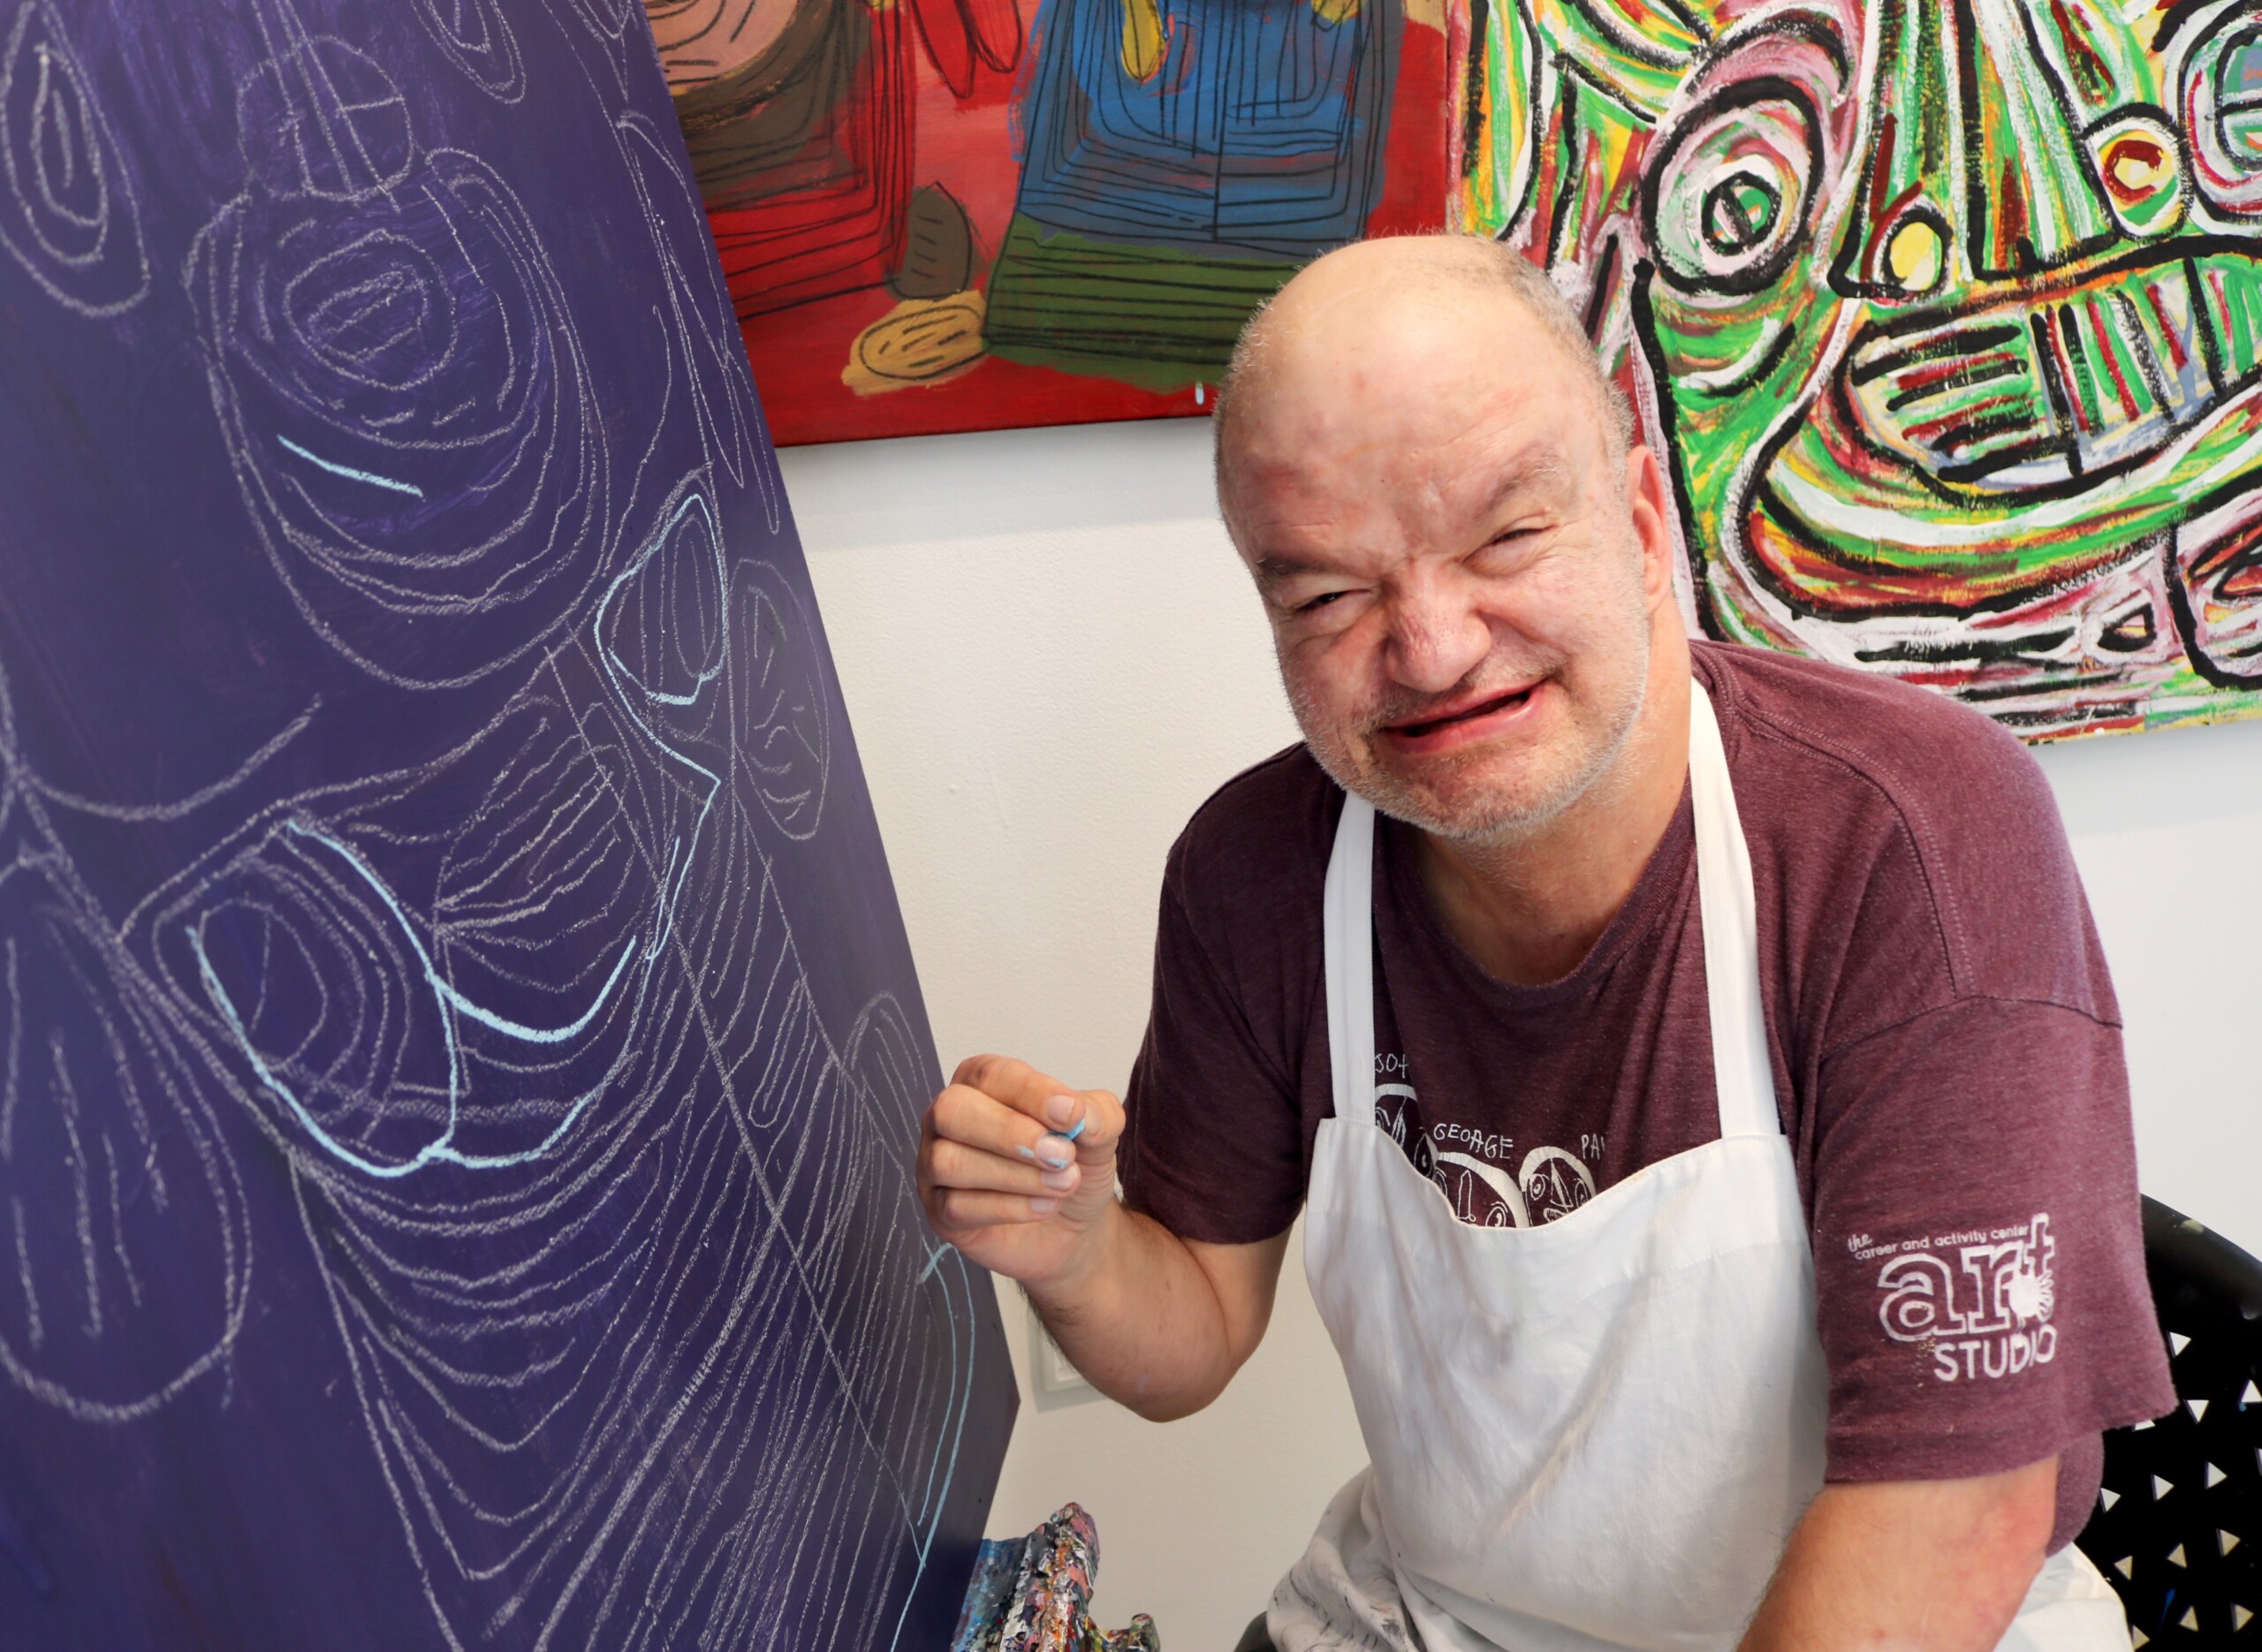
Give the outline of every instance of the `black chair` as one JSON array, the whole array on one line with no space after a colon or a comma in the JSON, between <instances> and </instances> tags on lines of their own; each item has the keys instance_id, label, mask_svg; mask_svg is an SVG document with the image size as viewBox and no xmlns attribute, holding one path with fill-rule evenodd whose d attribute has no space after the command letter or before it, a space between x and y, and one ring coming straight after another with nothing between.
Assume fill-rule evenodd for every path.
<instances>
[{"instance_id":1,"label":"black chair","mask_svg":"<svg viewBox=\"0 0 2262 1652\"><path fill-rule=\"evenodd\" d=\"M2181 1406L2169 1417L2106 1434L2100 1507L2076 1541L2122 1595L2136 1646L2199 1649L2262 1646L2262 1261L2167 1206L2146 1197L2142 1212L2147 1269Z\"/></svg>"}]
</instances>

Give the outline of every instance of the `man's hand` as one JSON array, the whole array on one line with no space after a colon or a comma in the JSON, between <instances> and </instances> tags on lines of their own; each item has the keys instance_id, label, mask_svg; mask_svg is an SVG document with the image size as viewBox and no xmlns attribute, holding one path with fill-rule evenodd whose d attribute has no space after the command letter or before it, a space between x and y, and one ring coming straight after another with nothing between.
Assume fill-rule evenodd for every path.
<instances>
[{"instance_id":1,"label":"man's hand","mask_svg":"<svg viewBox=\"0 0 2262 1652\"><path fill-rule=\"evenodd\" d=\"M980 1265L1034 1288L1066 1283L1094 1265L1097 1231L1114 1206L1115 1151L1124 1123L1118 1098L1104 1091L1077 1091L1017 1060L983 1054L964 1061L924 1116L917 1171L919 1193L936 1232Z\"/></svg>"},{"instance_id":2,"label":"man's hand","mask_svg":"<svg viewBox=\"0 0 2262 1652\"><path fill-rule=\"evenodd\" d=\"M1076 1091L1018 1061L983 1055L964 1062L924 1117L917 1173L920 1195L936 1232L975 1262L1021 1283L1065 1353L1097 1390L1153 1421L1180 1417L1210 1404L1255 1348L1267 1324L1288 1234L1253 1244L1219 1245L1183 1240L1147 1216L1126 1210L1115 1194L1115 1154L1125 1120L1120 1102L1105 1091Z\"/></svg>"},{"instance_id":3,"label":"man's hand","mask_svg":"<svg viewBox=\"0 0 2262 1652\"><path fill-rule=\"evenodd\" d=\"M2057 1461L2054 1458L2000 1474L1949 1481L1830 1484L1811 1504L1791 1535L1775 1578L1741 1645L1741 1652L1992 1652L2006 1633L2044 1560L2055 1519Z\"/></svg>"}]
</instances>

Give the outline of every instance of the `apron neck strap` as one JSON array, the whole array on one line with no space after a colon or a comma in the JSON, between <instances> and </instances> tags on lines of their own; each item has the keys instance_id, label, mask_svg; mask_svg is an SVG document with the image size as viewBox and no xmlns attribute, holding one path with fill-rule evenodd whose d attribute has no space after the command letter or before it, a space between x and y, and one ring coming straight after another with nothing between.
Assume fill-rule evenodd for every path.
<instances>
[{"instance_id":1,"label":"apron neck strap","mask_svg":"<svg viewBox=\"0 0 2262 1652\"><path fill-rule=\"evenodd\" d=\"M1717 1104L1722 1137L1780 1134L1760 993L1755 893L1748 845L1742 834L1718 719L1703 682L1691 678L1689 765ZM1376 1104L1372 896L1376 811L1367 799L1347 793L1325 883L1323 924L1328 1031L1335 1116L1347 1123L1372 1124Z\"/></svg>"},{"instance_id":2,"label":"apron neck strap","mask_svg":"<svg viewBox=\"0 0 2262 1652\"><path fill-rule=\"evenodd\" d=\"M1374 1121L1376 1093L1373 972L1372 881L1376 812L1370 801L1347 792L1325 880L1323 914L1326 1003L1335 1117L1347 1123L1365 1125Z\"/></svg>"},{"instance_id":3,"label":"apron neck strap","mask_svg":"<svg viewBox=\"0 0 2262 1652\"><path fill-rule=\"evenodd\" d=\"M1703 681L1691 678L1689 764L1716 1094L1722 1137L1780 1134L1761 1001L1755 889L1748 845L1742 829L1719 724Z\"/></svg>"}]
</instances>

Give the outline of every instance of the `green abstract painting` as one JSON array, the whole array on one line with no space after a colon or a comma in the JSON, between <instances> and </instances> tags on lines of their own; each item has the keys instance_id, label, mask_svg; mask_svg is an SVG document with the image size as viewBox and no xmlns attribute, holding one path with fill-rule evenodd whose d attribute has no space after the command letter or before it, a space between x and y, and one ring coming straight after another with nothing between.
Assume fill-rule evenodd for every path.
<instances>
[{"instance_id":1,"label":"green abstract painting","mask_svg":"<svg viewBox=\"0 0 2262 1652\"><path fill-rule=\"evenodd\" d=\"M2262 713L2262 4L2120 0L1876 0L1704 5L1700 0L1471 0L1454 162L1461 227L1502 236L1551 267L1623 375L1676 489L1692 620L1711 634L1815 655L1951 692L2035 739Z\"/></svg>"}]
</instances>

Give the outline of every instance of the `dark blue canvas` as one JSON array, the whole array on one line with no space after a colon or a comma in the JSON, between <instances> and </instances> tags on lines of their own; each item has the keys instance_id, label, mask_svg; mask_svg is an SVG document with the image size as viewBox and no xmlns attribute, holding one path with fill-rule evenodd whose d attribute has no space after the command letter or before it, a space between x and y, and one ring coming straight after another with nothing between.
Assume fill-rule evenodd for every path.
<instances>
[{"instance_id":1,"label":"dark blue canvas","mask_svg":"<svg viewBox=\"0 0 2262 1652\"><path fill-rule=\"evenodd\" d=\"M0 1647L69 1652L174 1648L941 1648L962 1590L1014 1406L989 1282L926 1237L908 1177L917 1110L937 1081L907 945L773 459L637 0L0 0Z\"/></svg>"}]
</instances>

